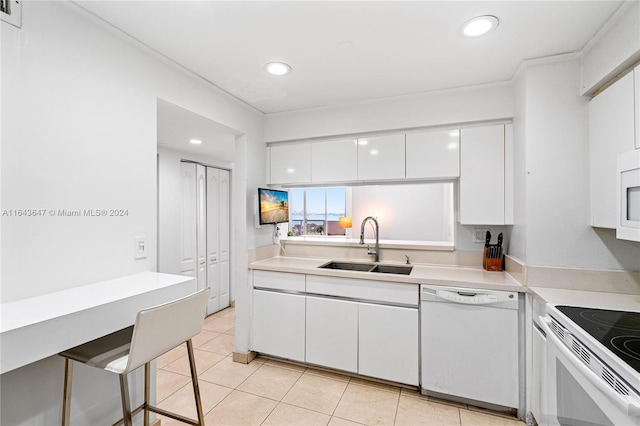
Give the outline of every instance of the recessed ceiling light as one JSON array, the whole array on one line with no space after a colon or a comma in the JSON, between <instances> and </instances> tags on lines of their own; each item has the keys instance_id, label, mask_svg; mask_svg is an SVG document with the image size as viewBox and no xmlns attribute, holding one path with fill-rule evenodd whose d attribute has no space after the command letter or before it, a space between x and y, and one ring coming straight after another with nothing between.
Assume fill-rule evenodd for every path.
<instances>
[{"instance_id":1,"label":"recessed ceiling light","mask_svg":"<svg viewBox=\"0 0 640 426\"><path fill-rule=\"evenodd\" d=\"M483 16L479 16L465 22L462 26L459 33L467 37L474 37L482 35L494 30L498 26L499 20L494 16L488 15Z\"/></svg>"},{"instance_id":2,"label":"recessed ceiling light","mask_svg":"<svg viewBox=\"0 0 640 426\"><path fill-rule=\"evenodd\" d=\"M202 141L198 139L190 139L189 141L191 144L198 145L202 144Z\"/></svg>"},{"instance_id":3,"label":"recessed ceiling light","mask_svg":"<svg viewBox=\"0 0 640 426\"><path fill-rule=\"evenodd\" d=\"M268 62L263 68L270 74L279 76L288 74L292 71L292 67L287 64L282 62Z\"/></svg>"}]
</instances>

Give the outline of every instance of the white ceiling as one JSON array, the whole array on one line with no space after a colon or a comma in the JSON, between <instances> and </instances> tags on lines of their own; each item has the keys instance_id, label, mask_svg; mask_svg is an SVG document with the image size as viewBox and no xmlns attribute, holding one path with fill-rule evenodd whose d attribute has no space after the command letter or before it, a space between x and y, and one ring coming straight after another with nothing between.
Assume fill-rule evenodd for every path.
<instances>
[{"instance_id":1,"label":"white ceiling","mask_svg":"<svg viewBox=\"0 0 640 426\"><path fill-rule=\"evenodd\" d=\"M265 113L273 113L510 80L522 60L579 51L623 2L617 1L575 1L164 1L77 1L85 8L142 42L246 103ZM471 18L485 14L495 15L501 21L496 31L479 38L463 38L457 34L461 24ZM273 60L282 60L293 67L293 73L284 77L269 76L263 69L264 64Z\"/></svg>"},{"instance_id":2,"label":"white ceiling","mask_svg":"<svg viewBox=\"0 0 640 426\"><path fill-rule=\"evenodd\" d=\"M76 3L151 48L259 111L268 114L497 82L509 81L523 60L580 51L621 5L623 1L388 1L186 1L146 0L142 1L84 0ZM232 148L225 142L232 133L205 118L163 101L158 102L158 144L190 152L198 152L227 161L233 158ZM483 37L463 38L458 33L462 23L476 16L494 14L500 21L497 30ZM284 61L294 69L290 76L269 76L262 67L272 60ZM189 146L187 140L193 137L204 139L201 147Z\"/></svg>"},{"instance_id":3,"label":"white ceiling","mask_svg":"<svg viewBox=\"0 0 640 426\"><path fill-rule=\"evenodd\" d=\"M158 98L157 105L157 144L162 147L199 155L205 155L227 163L234 163L235 147L235 136L230 129L210 119ZM202 145L194 145L189 142L193 138L201 141Z\"/></svg>"}]
</instances>

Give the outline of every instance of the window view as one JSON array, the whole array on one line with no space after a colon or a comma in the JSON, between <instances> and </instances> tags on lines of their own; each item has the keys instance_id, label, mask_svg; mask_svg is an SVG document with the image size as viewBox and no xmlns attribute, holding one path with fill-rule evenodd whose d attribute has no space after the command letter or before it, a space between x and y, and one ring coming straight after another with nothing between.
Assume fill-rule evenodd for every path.
<instances>
[{"instance_id":1,"label":"window view","mask_svg":"<svg viewBox=\"0 0 640 426\"><path fill-rule=\"evenodd\" d=\"M290 211L289 232L296 236L308 235L312 236L333 235L345 235L345 230L338 226L338 218L346 215L346 190L343 186L334 188L298 188L290 190Z\"/></svg>"}]
</instances>

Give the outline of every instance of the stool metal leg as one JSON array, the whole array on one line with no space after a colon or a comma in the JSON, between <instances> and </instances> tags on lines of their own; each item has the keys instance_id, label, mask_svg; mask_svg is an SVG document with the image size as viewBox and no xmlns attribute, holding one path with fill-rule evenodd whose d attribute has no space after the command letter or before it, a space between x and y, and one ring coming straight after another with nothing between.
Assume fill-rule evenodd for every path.
<instances>
[{"instance_id":1,"label":"stool metal leg","mask_svg":"<svg viewBox=\"0 0 640 426\"><path fill-rule=\"evenodd\" d=\"M192 341L190 338L187 342L187 348L189 359L192 381L194 393L199 425L204 426L204 418L202 405L200 395L198 381L193 348Z\"/></svg>"},{"instance_id":2,"label":"stool metal leg","mask_svg":"<svg viewBox=\"0 0 640 426\"><path fill-rule=\"evenodd\" d=\"M132 426L132 416L130 404L128 382L126 374L119 374L120 380L121 396L122 402L123 418L125 426Z\"/></svg>"},{"instance_id":3,"label":"stool metal leg","mask_svg":"<svg viewBox=\"0 0 640 426\"><path fill-rule=\"evenodd\" d=\"M65 358L64 388L63 393L63 403L62 418L61 422L62 426L69 426L70 418L70 412L72 384L73 362L71 359Z\"/></svg>"},{"instance_id":4,"label":"stool metal leg","mask_svg":"<svg viewBox=\"0 0 640 426\"><path fill-rule=\"evenodd\" d=\"M149 426L149 412L148 408L150 405L150 372L151 374L150 362L146 362L145 367L144 392L144 426Z\"/></svg>"}]
</instances>

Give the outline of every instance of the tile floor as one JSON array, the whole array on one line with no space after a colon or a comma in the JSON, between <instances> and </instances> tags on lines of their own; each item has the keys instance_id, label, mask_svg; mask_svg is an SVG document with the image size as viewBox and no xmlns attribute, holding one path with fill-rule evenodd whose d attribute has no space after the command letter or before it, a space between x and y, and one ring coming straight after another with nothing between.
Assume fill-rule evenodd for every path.
<instances>
[{"instance_id":1,"label":"tile floor","mask_svg":"<svg viewBox=\"0 0 640 426\"><path fill-rule=\"evenodd\" d=\"M372 382L361 379L259 358L247 365L232 362L234 346L234 308L228 308L207 318L202 332L193 340L206 425L435 425L439 426L452 425L464 426L477 425L515 426L525 424L510 417L492 414L461 404L450 403L421 396L417 391ZM157 402L160 407L194 418L196 417L186 351L185 347L179 347L157 359ZM182 424L165 417L161 417L162 426Z\"/></svg>"}]
</instances>

